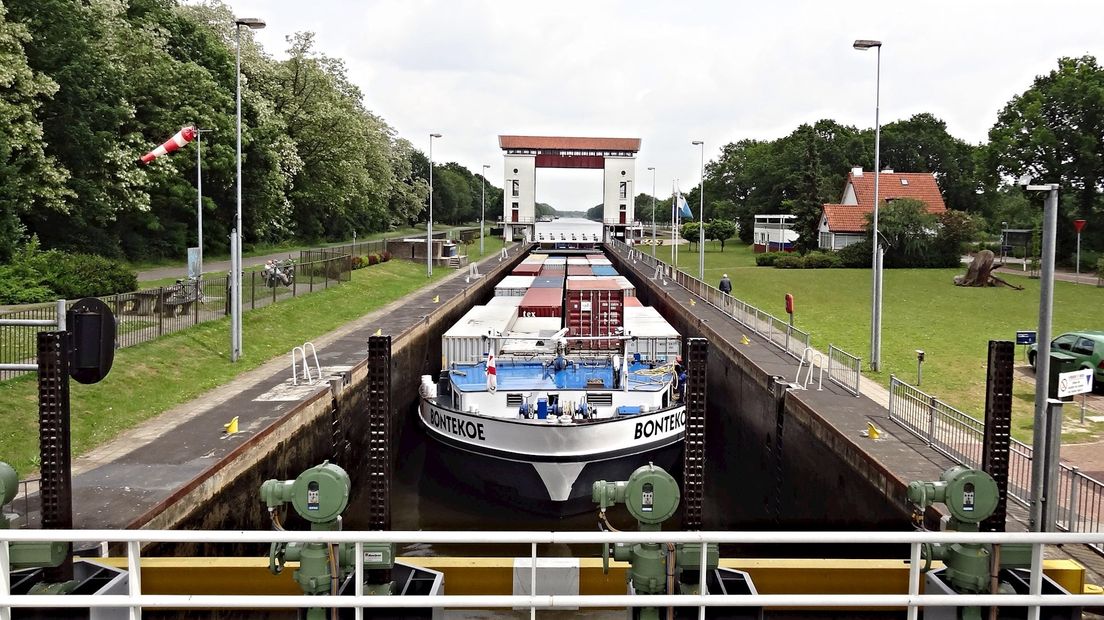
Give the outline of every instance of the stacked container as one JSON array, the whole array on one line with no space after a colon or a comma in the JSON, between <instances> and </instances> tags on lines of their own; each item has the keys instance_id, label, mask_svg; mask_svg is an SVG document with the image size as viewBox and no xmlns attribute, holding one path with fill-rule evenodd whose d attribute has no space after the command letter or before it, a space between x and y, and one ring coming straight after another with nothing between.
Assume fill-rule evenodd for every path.
<instances>
[{"instance_id":1,"label":"stacked container","mask_svg":"<svg viewBox=\"0 0 1104 620\"><path fill-rule=\"evenodd\" d=\"M636 296L626 295L624 299L624 304L625 308L642 307L644 306Z\"/></svg>"},{"instance_id":2,"label":"stacked container","mask_svg":"<svg viewBox=\"0 0 1104 620\"><path fill-rule=\"evenodd\" d=\"M609 276L611 277L620 275L612 265L591 265L590 268L594 275L599 276Z\"/></svg>"},{"instance_id":3,"label":"stacked container","mask_svg":"<svg viewBox=\"0 0 1104 620\"><path fill-rule=\"evenodd\" d=\"M518 308L523 300L523 295L517 295L515 296L499 296L493 297L487 302L486 306L508 306L514 308Z\"/></svg>"},{"instance_id":4,"label":"stacked container","mask_svg":"<svg viewBox=\"0 0 1104 620\"><path fill-rule=\"evenodd\" d=\"M567 267L566 276L586 276L595 275L589 265L577 265L569 264Z\"/></svg>"},{"instance_id":5,"label":"stacked container","mask_svg":"<svg viewBox=\"0 0 1104 620\"><path fill-rule=\"evenodd\" d=\"M450 328L442 337L442 352L446 366L456 363L473 363L482 361L484 353L488 351L491 346L484 336L506 333L516 320L519 312L518 307L507 305L487 305L474 307Z\"/></svg>"},{"instance_id":6,"label":"stacked container","mask_svg":"<svg viewBox=\"0 0 1104 620\"><path fill-rule=\"evenodd\" d=\"M513 275L533 276L537 276L540 272L542 265L541 263L529 262L522 262L513 269L511 273Z\"/></svg>"},{"instance_id":7,"label":"stacked container","mask_svg":"<svg viewBox=\"0 0 1104 620\"><path fill-rule=\"evenodd\" d=\"M624 295L616 283L609 280L569 280L567 282L566 311L566 324L570 343L570 337L600 337L596 340L582 340L572 343L575 349L620 349L620 339L601 339L602 336L618 336L623 323Z\"/></svg>"},{"instance_id":8,"label":"stacked container","mask_svg":"<svg viewBox=\"0 0 1104 620\"><path fill-rule=\"evenodd\" d=\"M496 297L503 296L523 296L533 285L536 276L507 275L495 287L494 293Z\"/></svg>"},{"instance_id":9,"label":"stacked container","mask_svg":"<svg viewBox=\"0 0 1104 620\"><path fill-rule=\"evenodd\" d=\"M557 288L562 289L564 286L565 278L561 276L541 276L534 279L531 287L538 288Z\"/></svg>"},{"instance_id":10,"label":"stacked container","mask_svg":"<svg viewBox=\"0 0 1104 620\"><path fill-rule=\"evenodd\" d=\"M624 321L625 333L636 338L626 342L626 351L631 354L639 353L643 359L655 362L673 361L680 353L681 335L652 307L632 307L627 304L624 310Z\"/></svg>"},{"instance_id":11,"label":"stacked container","mask_svg":"<svg viewBox=\"0 0 1104 620\"><path fill-rule=\"evenodd\" d=\"M566 276L566 264L549 265L547 263L541 267L540 276L561 277Z\"/></svg>"},{"instance_id":12,"label":"stacked container","mask_svg":"<svg viewBox=\"0 0 1104 620\"><path fill-rule=\"evenodd\" d=\"M518 316L527 317L561 317L564 292L562 288L530 288L526 293L518 310Z\"/></svg>"}]
</instances>

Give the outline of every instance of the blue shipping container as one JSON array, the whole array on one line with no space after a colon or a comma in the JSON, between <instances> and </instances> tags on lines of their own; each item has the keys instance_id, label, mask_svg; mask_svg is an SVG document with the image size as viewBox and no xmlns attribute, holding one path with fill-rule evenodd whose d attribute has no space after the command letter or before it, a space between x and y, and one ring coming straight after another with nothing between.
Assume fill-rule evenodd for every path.
<instances>
[{"instance_id":1,"label":"blue shipping container","mask_svg":"<svg viewBox=\"0 0 1104 620\"><path fill-rule=\"evenodd\" d=\"M538 288L564 288L564 277L546 276L548 277L536 277L531 287Z\"/></svg>"},{"instance_id":2,"label":"blue shipping container","mask_svg":"<svg viewBox=\"0 0 1104 620\"><path fill-rule=\"evenodd\" d=\"M619 275L615 268L611 266L607 265L593 265L591 268L594 275L597 276L615 276Z\"/></svg>"}]
</instances>

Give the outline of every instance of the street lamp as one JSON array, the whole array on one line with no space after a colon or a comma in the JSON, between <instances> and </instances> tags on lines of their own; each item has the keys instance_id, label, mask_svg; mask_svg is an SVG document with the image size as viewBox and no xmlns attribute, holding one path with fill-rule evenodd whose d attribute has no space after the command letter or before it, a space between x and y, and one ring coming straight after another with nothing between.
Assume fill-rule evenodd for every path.
<instances>
[{"instance_id":1,"label":"street lamp","mask_svg":"<svg viewBox=\"0 0 1104 620\"><path fill-rule=\"evenodd\" d=\"M427 278L432 276L433 269L432 258L432 242L433 206L433 157L432 153L433 139L443 137L438 133L429 133L429 209L427 225L427 242L426 246L427 258Z\"/></svg>"},{"instance_id":2,"label":"street lamp","mask_svg":"<svg viewBox=\"0 0 1104 620\"><path fill-rule=\"evenodd\" d=\"M692 144L700 146L701 154L701 177L700 196L699 219L699 279L704 281L704 180L704 141L693 141Z\"/></svg>"},{"instance_id":3,"label":"street lamp","mask_svg":"<svg viewBox=\"0 0 1104 620\"><path fill-rule=\"evenodd\" d=\"M209 133L215 131L214 129L202 129L196 125L197 169L197 232L198 254L198 263L196 276L197 281L202 278L203 270L203 230L202 207L202 192L201 139L203 133Z\"/></svg>"},{"instance_id":4,"label":"street lamp","mask_svg":"<svg viewBox=\"0 0 1104 620\"><path fill-rule=\"evenodd\" d=\"M482 182L481 215L480 244L480 255L484 255L484 240L485 218L485 183L486 179L485 177L487 170L492 166L484 164L482 167Z\"/></svg>"},{"instance_id":5,"label":"street lamp","mask_svg":"<svg viewBox=\"0 0 1104 620\"><path fill-rule=\"evenodd\" d=\"M1049 392L1051 329L1059 184L1038 185L1027 185L1027 191L1047 191L1048 195L1044 208L1040 281L1039 323L1037 333L1037 348L1035 386L1032 467L1032 498L1030 521L1033 531L1048 531L1050 523L1045 523L1042 501L1046 481L1048 464L1056 467L1058 454L1050 454L1050 447L1059 446L1059 439L1048 446L1046 424ZM1046 521L1050 521L1055 512L1052 506L1047 509ZM1060 435L1062 426L1058 423L1052 431ZM1052 487L1046 492L1053 498L1056 494L1056 489Z\"/></svg>"},{"instance_id":6,"label":"street lamp","mask_svg":"<svg viewBox=\"0 0 1104 620\"><path fill-rule=\"evenodd\" d=\"M880 124L879 120L880 102L880 52L883 42L874 40L856 40L853 45L856 50L865 51L871 48L877 48L876 76L875 139L873 230L872 270L873 274L872 295L872 316L870 365L872 370L876 372L880 370L882 291L882 259L884 252L882 248L879 233L879 185L880 163Z\"/></svg>"},{"instance_id":7,"label":"street lamp","mask_svg":"<svg viewBox=\"0 0 1104 620\"><path fill-rule=\"evenodd\" d=\"M232 253L231 262L232 298L231 311L232 315L231 336L231 361L236 362L243 354L242 337L242 240L242 179L241 162L242 158L241 135L241 52L240 35L242 25L254 30L263 29L266 25L263 20L256 18L236 18L235 23L236 63L236 215L231 245Z\"/></svg>"},{"instance_id":8,"label":"street lamp","mask_svg":"<svg viewBox=\"0 0 1104 620\"><path fill-rule=\"evenodd\" d=\"M651 241L653 258L656 256L656 240L657 242L656 233L655 215L656 203L656 167L648 167L647 170L652 171L653 181L652 206L652 226Z\"/></svg>"}]
</instances>

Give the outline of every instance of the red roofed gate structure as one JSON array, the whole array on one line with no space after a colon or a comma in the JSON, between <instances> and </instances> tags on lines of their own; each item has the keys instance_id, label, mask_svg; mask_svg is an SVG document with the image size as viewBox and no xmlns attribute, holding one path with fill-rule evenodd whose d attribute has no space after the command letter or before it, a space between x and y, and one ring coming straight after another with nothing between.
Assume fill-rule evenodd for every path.
<instances>
[{"instance_id":1,"label":"red roofed gate structure","mask_svg":"<svg viewBox=\"0 0 1104 620\"><path fill-rule=\"evenodd\" d=\"M637 138L605 138L499 135L499 145L504 153L504 197L503 212L504 234L506 238L533 239L536 221L536 169L544 168L600 169L604 171L603 186L603 218L605 234L624 238L627 230L634 227L635 217L632 197L635 180L635 157L640 148L641 140Z\"/></svg>"}]
</instances>

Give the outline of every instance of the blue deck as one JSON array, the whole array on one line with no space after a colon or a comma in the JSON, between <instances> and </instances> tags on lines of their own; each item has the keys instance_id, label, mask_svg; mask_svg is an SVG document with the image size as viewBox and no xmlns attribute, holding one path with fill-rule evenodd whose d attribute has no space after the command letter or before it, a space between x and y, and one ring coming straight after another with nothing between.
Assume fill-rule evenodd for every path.
<instances>
[{"instance_id":1,"label":"blue deck","mask_svg":"<svg viewBox=\"0 0 1104 620\"><path fill-rule=\"evenodd\" d=\"M613 367L607 362L575 362L565 370L557 371L537 361L514 362L509 361L496 364L497 390L525 391L604 389L613 389ZM477 392L486 390L486 367L484 363L468 365L458 365L450 371L451 380L455 388L464 392ZM647 375L633 375L634 371L649 371L649 365L641 363L629 363L629 389L635 391L658 391L664 389L672 377L672 373L653 370ZM587 384L594 380L601 380L601 386Z\"/></svg>"}]
</instances>

